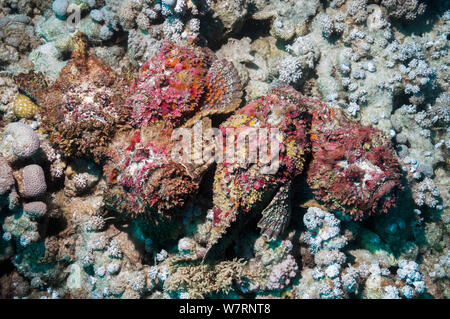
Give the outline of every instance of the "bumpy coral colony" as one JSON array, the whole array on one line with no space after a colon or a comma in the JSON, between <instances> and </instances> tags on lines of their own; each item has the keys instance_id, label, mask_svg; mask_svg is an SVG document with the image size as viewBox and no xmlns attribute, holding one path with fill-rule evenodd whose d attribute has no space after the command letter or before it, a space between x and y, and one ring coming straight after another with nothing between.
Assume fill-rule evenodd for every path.
<instances>
[{"instance_id":1,"label":"bumpy coral colony","mask_svg":"<svg viewBox=\"0 0 450 319\"><path fill-rule=\"evenodd\" d=\"M399 298L450 298L450 194L449 189L450 113L448 40L450 32L450 1L401 0L54 0L0 0L0 298Z\"/></svg>"},{"instance_id":2,"label":"bumpy coral colony","mask_svg":"<svg viewBox=\"0 0 450 319\"><path fill-rule=\"evenodd\" d=\"M212 52L190 44L178 45L168 40L157 54L144 63L129 87L125 102L123 97L126 82L90 53L80 39L71 62L63 69L59 80L43 92L33 92L44 106L42 111L43 123L54 145L70 154L92 156L99 161L113 132L125 125L126 114L131 115L135 129L126 131L110 147L110 159L104 168L108 183L106 201L109 208L134 215L144 215L153 211L167 217L172 208L182 208L197 191L202 172L208 168L193 168L191 164L173 161L170 151L175 147L170 138L175 128L192 126L195 121L216 114L228 114L240 105L240 85L237 72L231 63L216 58ZM399 185L398 167L391 148L381 132L360 125L322 104L315 106L292 88L279 87L270 94L247 105L221 125L220 129L227 143L226 131L230 128L234 129L234 141L237 152L231 163L221 163L216 170L214 189L214 232L210 244L215 242L241 211L245 212L260 209L264 217L258 225L271 237L276 237L286 227L290 213L290 182L303 171L305 160L310 148L310 138L313 145L313 159L308 171L308 180L316 195L333 209L342 209L358 218L376 211L386 212L395 200L393 192ZM271 158L271 149L255 163L235 165L239 154L245 156L258 140L252 140L248 146L237 145L240 130L256 127L267 134L258 139L269 141L269 130L276 128L281 135L282 145L279 158ZM279 161L278 167L273 174L264 174L263 158ZM222 152L228 153L225 144Z\"/></svg>"},{"instance_id":3,"label":"bumpy coral colony","mask_svg":"<svg viewBox=\"0 0 450 319\"><path fill-rule=\"evenodd\" d=\"M229 114L240 105L240 84L237 73L231 63L216 58L212 52L191 44L177 45L168 40L157 54L145 62L126 91L126 81L118 76L96 57L90 54L82 41L78 39L79 45L55 84L42 91L32 92L42 106L43 125L55 147L70 155L91 157L101 161L105 150L108 158L104 168L107 184L104 197L108 208L132 217L156 218L160 220L170 219L194 197L198 190L202 175L212 163L207 161L198 165L172 158L172 152L178 141L171 138L176 128L192 128L195 122L217 114ZM268 238L278 238L286 228L290 219L292 180L303 172L312 147L312 160L307 169L308 182L319 200L324 202L330 209L340 210L357 218L379 211L384 212L395 203L395 189L400 187L398 167L392 148L382 133L374 129L362 126L320 102L307 99L291 87L281 86L240 109L220 126L222 148L216 150L215 159L221 154L226 156L232 149L232 156L218 162L214 179L213 196L213 225L207 243L207 249L213 246L239 216L258 212L263 215L257 225ZM106 147L113 131L123 130L116 137L107 151ZM131 117L134 128L124 129L128 113ZM252 161L249 157L251 150L257 150L259 156ZM243 144L240 135L249 129L249 134ZM201 140L200 150L207 148L206 141ZM34 196L25 191L20 191L25 196ZM41 193L37 187L29 191Z\"/></svg>"}]
</instances>

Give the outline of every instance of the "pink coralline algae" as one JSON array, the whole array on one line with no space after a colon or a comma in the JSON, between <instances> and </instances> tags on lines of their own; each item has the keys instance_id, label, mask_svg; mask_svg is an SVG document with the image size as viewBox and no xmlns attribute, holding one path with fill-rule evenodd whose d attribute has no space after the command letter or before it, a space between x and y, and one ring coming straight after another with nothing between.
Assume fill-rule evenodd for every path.
<instances>
[{"instance_id":1,"label":"pink coralline algae","mask_svg":"<svg viewBox=\"0 0 450 319\"><path fill-rule=\"evenodd\" d=\"M209 246L214 245L239 214L248 214L262 211L262 217L258 224L264 234L271 238L276 237L285 229L289 220L291 208L290 203L290 190L292 179L303 172L306 156L310 150L307 134L308 124L308 115L301 101L301 94L289 87L279 87L266 96L262 97L240 109L229 119L220 126L226 142L226 132L233 129L230 139L234 141L235 151L234 162L227 159L218 164L214 180L213 207L214 216L213 227L209 241ZM249 143L237 143L240 134L249 128L258 129L258 138L249 136ZM254 161L241 161L240 158L248 158L251 149L259 149L259 157ZM273 141L282 142L278 145L279 153L275 148ZM230 143L224 146L225 152L234 145ZM274 165L279 166L272 172L268 166ZM270 136L269 132L278 132L278 135Z\"/></svg>"},{"instance_id":2,"label":"pink coralline algae","mask_svg":"<svg viewBox=\"0 0 450 319\"><path fill-rule=\"evenodd\" d=\"M307 172L308 182L317 199L323 202L330 209L340 211L351 216L356 220L378 212L384 213L395 204L397 190L401 189L400 170L396 155L390 142L380 130L363 126L347 117L343 112L328 107L317 101L308 101L308 107L312 112L311 138L312 144L312 159Z\"/></svg>"},{"instance_id":3,"label":"pink coralline algae","mask_svg":"<svg viewBox=\"0 0 450 319\"><path fill-rule=\"evenodd\" d=\"M232 111L240 104L241 98L240 84L237 73L231 63L221 59L217 59L212 51L189 44L177 45L167 40L158 54L149 59L142 67L129 88L130 93L127 99L127 106L131 109L133 120L137 126L148 125L163 120L170 126L178 126L195 115L199 117L216 113L227 113Z\"/></svg>"},{"instance_id":4,"label":"pink coralline algae","mask_svg":"<svg viewBox=\"0 0 450 319\"><path fill-rule=\"evenodd\" d=\"M159 53L144 64L136 76L130 87L126 105L130 110L134 124L137 128L118 136L113 142L108 153L110 158L104 168L108 184L106 199L107 206L114 210L137 216L150 216L154 211L165 217L170 218L175 210L181 208L197 191L203 173L208 167L207 163L197 166L172 160L171 154L176 142L171 140L172 134L176 128L191 128L197 120L206 120L206 116L230 113L239 106L241 99L241 87L237 72L231 63L224 60L217 59L211 51L186 43L181 46L167 41Z\"/></svg>"}]
</instances>

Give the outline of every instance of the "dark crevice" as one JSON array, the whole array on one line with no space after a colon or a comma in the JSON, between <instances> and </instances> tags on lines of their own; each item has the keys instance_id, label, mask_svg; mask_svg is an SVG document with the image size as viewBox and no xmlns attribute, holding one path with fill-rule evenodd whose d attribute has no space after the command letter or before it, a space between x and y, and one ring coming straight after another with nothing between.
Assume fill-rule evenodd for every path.
<instances>
[{"instance_id":1,"label":"dark crevice","mask_svg":"<svg viewBox=\"0 0 450 319\"><path fill-rule=\"evenodd\" d=\"M269 35L272 21L270 19L264 20L259 20L251 19L251 18L246 20L243 26L241 31L237 37L239 40L245 37L248 37L253 41L259 38L261 38Z\"/></svg>"}]
</instances>

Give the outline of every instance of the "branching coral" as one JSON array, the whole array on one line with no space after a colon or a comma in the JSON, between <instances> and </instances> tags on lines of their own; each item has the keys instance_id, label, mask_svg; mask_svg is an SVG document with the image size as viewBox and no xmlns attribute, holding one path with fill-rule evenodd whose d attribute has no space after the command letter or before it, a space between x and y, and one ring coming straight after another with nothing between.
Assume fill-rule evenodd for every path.
<instances>
[{"instance_id":1,"label":"branching coral","mask_svg":"<svg viewBox=\"0 0 450 319\"><path fill-rule=\"evenodd\" d=\"M0 64L2 65L17 62L21 59L21 54L32 48L38 46L39 40L35 35L33 23L31 18L24 14L11 14L4 16L0 16L0 29L2 30L0 34ZM3 12L3 1L2 3L2 14Z\"/></svg>"},{"instance_id":2,"label":"branching coral","mask_svg":"<svg viewBox=\"0 0 450 319\"><path fill-rule=\"evenodd\" d=\"M367 18L367 0L349 0L347 6L347 13L353 18L355 22L359 24L365 22Z\"/></svg>"},{"instance_id":3,"label":"branching coral","mask_svg":"<svg viewBox=\"0 0 450 319\"><path fill-rule=\"evenodd\" d=\"M309 246L309 251L314 255L314 259L316 266L314 269L305 269L303 272L303 277L299 284L297 293L300 298L309 298L317 296L324 299L337 298L342 298L346 290L356 291L358 276L348 271L346 275L342 276L343 272L342 269L346 260L346 257L342 250L347 244L347 240L344 236L340 235L340 221L333 215L317 207L309 207L303 218L307 231L302 235L304 240ZM306 280L314 279L314 288L309 291L304 290Z\"/></svg>"}]
</instances>

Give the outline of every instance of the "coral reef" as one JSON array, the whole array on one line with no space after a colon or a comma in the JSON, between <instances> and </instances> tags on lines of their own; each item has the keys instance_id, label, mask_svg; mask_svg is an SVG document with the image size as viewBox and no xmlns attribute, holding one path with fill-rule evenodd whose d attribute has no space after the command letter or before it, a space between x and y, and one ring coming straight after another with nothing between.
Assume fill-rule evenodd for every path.
<instances>
[{"instance_id":1,"label":"coral reef","mask_svg":"<svg viewBox=\"0 0 450 319\"><path fill-rule=\"evenodd\" d=\"M37 133L29 126L25 124L17 122L8 124L5 128L3 132L2 147L2 154L7 158L9 162L13 162L20 159L24 159L32 157L37 153L40 147L40 141Z\"/></svg>"},{"instance_id":2,"label":"coral reef","mask_svg":"<svg viewBox=\"0 0 450 319\"><path fill-rule=\"evenodd\" d=\"M426 8L426 4L424 2L417 0L382 0L380 5L387 9L389 17L396 19L414 20L425 12Z\"/></svg>"},{"instance_id":3,"label":"coral reef","mask_svg":"<svg viewBox=\"0 0 450 319\"><path fill-rule=\"evenodd\" d=\"M0 159L0 180L1 206L6 206L12 209L16 206L17 202L17 193L15 187L15 182L13 174L13 171L4 157L2 156Z\"/></svg>"},{"instance_id":4,"label":"coral reef","mask_svg":"<svg viewBox=\"0 0 450 319\"><path fill-rule=\"evenodd\" d=\"M0 298L33 299L79 298L112 299L158 298L353 299L450 299L449 261L450 229L450 152L449 59L450 5L449 1L395 0L0 0Z\"/></svg>"}]
</instances>

